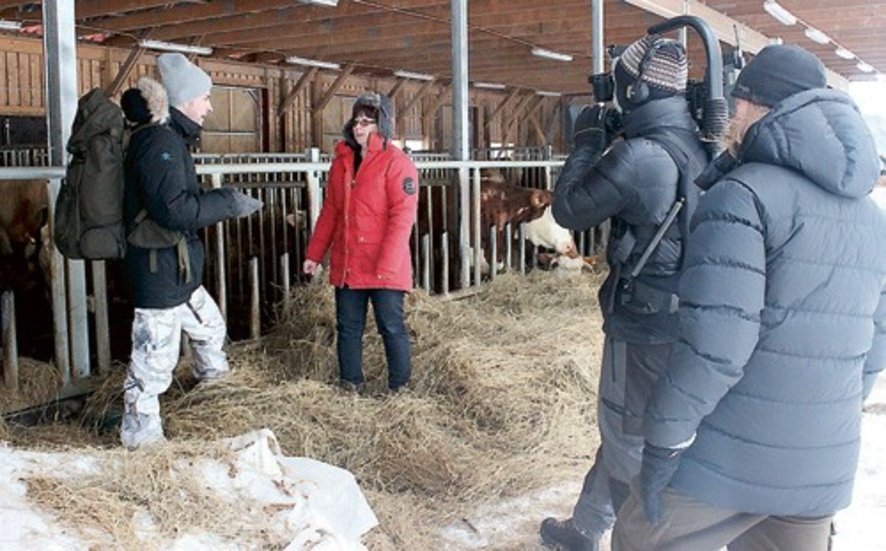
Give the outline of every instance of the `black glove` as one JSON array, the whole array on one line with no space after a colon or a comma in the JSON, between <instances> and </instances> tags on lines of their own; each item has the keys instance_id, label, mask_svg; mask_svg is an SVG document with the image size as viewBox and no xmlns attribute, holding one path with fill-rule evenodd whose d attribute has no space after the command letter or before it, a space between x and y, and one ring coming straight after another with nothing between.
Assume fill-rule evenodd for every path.
<instances>
[{"instance_id":1,"label":"black glove","mask_svg":"<svg viewBox=\"0 0 886 551\"><path fill-rule=\"evenodd\" d=\"M237 218L249 215L260 209L263 205L262 201L253 198L241 192L233 190L231 194L233 201L234 218Z\"/></svg>"},{"instance_id":2,"label":"black glove","mask_svg":"<svg viewBox=\"0 0 886 551\"><path fill-rule=\"evenodd\" d=\"M607 128L607 122L610 118L610 109L602 105L597 105L585 107L577 117L574 125L573 140L576 148L583 147L590 147L597 153L602 153L608 146L611 140Z\"/></svg>"},{"instance_id":3,"label":"black glove","mask_svg":"<svg viewBox=\"0 0 886 551\"><path fill-rule=\"evenodd\" d=\"M660 522L662 513L660 494L669 484L677 470L683 449L661 448L650 444L646 442L644 447L640 475L640 487L643 506L647 520L655 526Z\"/></svg>"}]
</instances>

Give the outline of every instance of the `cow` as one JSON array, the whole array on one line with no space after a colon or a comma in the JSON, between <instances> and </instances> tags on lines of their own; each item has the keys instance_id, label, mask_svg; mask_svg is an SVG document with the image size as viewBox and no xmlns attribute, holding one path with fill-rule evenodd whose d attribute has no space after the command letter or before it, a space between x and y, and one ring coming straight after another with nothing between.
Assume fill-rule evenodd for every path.
<instances>
[{"instance_id":1,"label":"cow","mask_svg":"<svg viewBox=\"0 0 886 551\"><path fill-rule=\"evenodd\" d=\"M18 291L27 291L46 282L49 276L48 265L44 265L49 257L46 251L51 245L48 235L48 196L46 182L41 180L11 180L0 182L0 288Z\"/></svg>"},{"instance_id":2,"label":"cow","mask_svg":"<svg viewBox=\"0 0 886 551\"><path fill-rule=\"evenodd\" d=\"M571 232L555 222L550 209L554 193L548 190L525 188L508 181L499 170L483 168L480 173L480 221L481 273L488 275L505 269L506 229L510 225L512 237L519 246L519 231L522 223L525 238L529 243L543 249L550 249L553 253L542 253L530 259L530 266L542 259L549 265L581 266L584 262L579 255ZM419 203L419 212L414 245L419 247L423 237L428 236L431 249L432 279L431 285L435 292L458 289L459 285L458 202L452 185L432 185L423 187ZM442 263L442 234L444 230L447 236L449 278L445 283L439 270ZM491 260L491 229L494 229L496 258ZM468 255L472 269L473 251L469 249ZM571 262L556 262L564 258L576 259ZM470 232L474 232L472 216ZM418 260L422 255L414 254Z\"/></svg>"},{"instance_id":3,"label":"cow","mask_svg":"<svg viewBox=\"0 0 886 551\"><path fill-rule=\"evenodd\" d=\"M48 360L47 354L53 347L46 345L47 338L51 339L52 331L51 322L52 318L49 294L51 275L49 266L52 250L52 245L48 222L49 212L47 184L45 180L0 180L0 292L12 292L16 303L15 320L18 327L26 327L28 331L18 331L18 354Z\"/></svg>"}]
</instances>

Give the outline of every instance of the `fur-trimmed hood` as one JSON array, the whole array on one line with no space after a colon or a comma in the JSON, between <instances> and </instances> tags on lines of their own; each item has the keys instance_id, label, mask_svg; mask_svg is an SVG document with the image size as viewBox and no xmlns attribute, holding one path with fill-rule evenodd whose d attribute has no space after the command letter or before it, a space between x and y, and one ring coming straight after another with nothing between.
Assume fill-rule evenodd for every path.
<instances>
[{"instance_id":1,"label":"fur-trimmed hood","mask_svg":"<svg viewBox=\"0 0 886 551\"><path fill-rule=\"evenodd\" d=\"M127 120L134 125L151 124L162 124L168 122L170 115L168 96L164 86L159 82L148 77L141 77L137 82L136 87L128 89L121 98L121 106Z\"/></svg>"}]
</instances>

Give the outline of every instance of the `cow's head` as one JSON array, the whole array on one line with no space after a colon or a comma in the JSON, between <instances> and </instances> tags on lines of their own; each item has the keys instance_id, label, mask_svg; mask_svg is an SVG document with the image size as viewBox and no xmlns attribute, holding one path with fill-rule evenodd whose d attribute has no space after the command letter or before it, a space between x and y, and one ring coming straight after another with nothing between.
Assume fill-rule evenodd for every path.
<instances>
[{"instance_id":1,"label":"cow's head","mask_svg":"<svg viewBox=\"0 0 886 551\"><path fill-rule=\"evenodd\" d=\"M567 256L571 258L577 256L576 246L571 231L561 226L555 221L550 208L550 199L542 208L540 216L526 223L525 230L525 237L537 246L544 247L555 250L558 254ZM544 192L551 196L551 192Z\"/></svg>"}]
</instances>

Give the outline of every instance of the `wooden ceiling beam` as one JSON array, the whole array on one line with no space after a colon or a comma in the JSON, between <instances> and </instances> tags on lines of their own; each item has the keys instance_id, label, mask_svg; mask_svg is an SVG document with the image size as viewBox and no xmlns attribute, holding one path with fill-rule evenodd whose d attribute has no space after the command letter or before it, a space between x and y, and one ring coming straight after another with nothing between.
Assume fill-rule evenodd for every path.
<instances>
[{"instance_id":1,"label":"wooden ceiling beam","mask_svg":"<svg viewBox=\"0 0 886 551\"><path fill-rule=\"evenodd\" d=\"M282 100L277 113L278 117L282 117L292 104L298 95L315 77L318 71L318 67L311 67L301 75L299 79L287 93L283 100Z\"/></svg>"},{"instance_id":2,"label":"wooden ceiling beam","mask_svg":"<svg viewBox=\"0 0 886 551\"><path fill-rule=\"evenodd\" d=\"M126 32L150 26L163 27L169 25L181 25L196 21L208 20L229 16L242 17L249 14L259 14L264 12L291 9L303 12L329 15L329 8L297 3L292 0L263 0L259 2L252 0L227 0L222 2L176 5L167 9L136 12L117 17L110 17L93 23L111 32ZM78 12L77 19L81 18Z\"/></svg>"}]
</instances>

